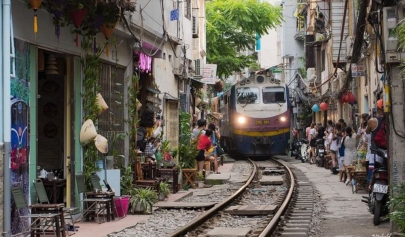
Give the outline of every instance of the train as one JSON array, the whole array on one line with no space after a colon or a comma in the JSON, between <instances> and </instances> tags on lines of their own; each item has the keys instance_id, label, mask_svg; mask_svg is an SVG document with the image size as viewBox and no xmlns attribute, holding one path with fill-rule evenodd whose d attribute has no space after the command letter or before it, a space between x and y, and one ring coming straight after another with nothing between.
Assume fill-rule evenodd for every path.
<instances>
[{"instance_id":1,"label":"train","mask_svg":"<svg viewBox=\"0 0 405 237\"><path fill-rule=\"evenodd\" d=\"M218 98L217 112L221 113L222 117L219 121L219 127L221 135L220 144L228 153L233 153L249 157L271 156L278 154L286 154L289 148L290 130L291 104L289 100L289 90L287 85L274 77L269 71L261 71L254 74L248 78L246 78L235 84Z\"/></svg>"}]
</instances>

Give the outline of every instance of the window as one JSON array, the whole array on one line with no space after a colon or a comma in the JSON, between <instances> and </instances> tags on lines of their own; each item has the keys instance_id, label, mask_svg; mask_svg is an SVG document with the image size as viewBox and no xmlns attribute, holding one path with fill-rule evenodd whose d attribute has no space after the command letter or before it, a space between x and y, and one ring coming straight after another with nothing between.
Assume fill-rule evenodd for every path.
<instances>
[{"instance_id":1,"label":"window","mask_svg":"<svg viewBox=\"0 0 405 237\"><path fill-rule=\"evenodd\" d=\"M201 75L200 70L200 59L196 59L198 60L195 60L195 75Z\"/></svg>"},{"instance_id":2,"label":"window","mask_svg":"<svg viewBox=\"0 0 405 237\"><path fill-rule=\"evenodd\" d=\"M254 87L239 87L241 88L237 88L236 92L237 98L237 103L240 104L255 104L259 103L259 89Z\"/></svg>"},{"instance_id":3,"label":"window","mask_svg":"<svg viewBox=\"0 0 405 237\"><path fill-rule=\"evenodd\" d=\"M99 133L105 137L110 141L114 141L119 134L125 134L124 127L124 106L125 108L124 93L125 83L124 79L125 69L117 67L107 64L102 64L99 82L100 84L100 93L109 107L108 110L101 114L98 121ZM115 148L119 151L124 151L124 141L119 139L116 143Z\"/></svg>"},{"instance_id":4,"label":"window","mask_svg":"<svg viewBox=\"0 0 405 237\"><path fill-rule=\"evenodd\" d=\"M185 0L184 3L185 4L184 7L185 16L187 19L191 19L191 0Z\"/></svg>"},{"instance_id":5,"label":"window","mask_svg":"<svg viewBox=\"0 0 405 237\"><path fill-rule=\"evenodd\" d=\"M263 96L263 102L264 104L277 103L285 103L285 89L282 87L265 87L262 92Z\"/></svg>"}]
</instances>

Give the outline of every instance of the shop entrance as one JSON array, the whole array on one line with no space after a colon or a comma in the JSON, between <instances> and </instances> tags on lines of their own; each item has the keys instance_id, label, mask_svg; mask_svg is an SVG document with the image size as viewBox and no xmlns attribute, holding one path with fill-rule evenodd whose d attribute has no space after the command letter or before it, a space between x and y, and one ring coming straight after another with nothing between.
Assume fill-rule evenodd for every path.
<instances>
[{"instance_id":1,"label":"shop entrance","mask_svg":"<svg viewBox=\"0 0 405 237\"><path fill-rule=\"evenodd\" d=\"M70 193L70 176L66 164L71 152L70 141L71 127L69 123L71 121L70 116L68 99L70 95L70 76L68 71L71 71L69 60L72 60L65 55L54 52L38 49L38 81L37 110L37 166L38 176L42 179L47 191L48 197L51 202L62 203L71 198L66 195Z\"/></svg>"}]
</instances>

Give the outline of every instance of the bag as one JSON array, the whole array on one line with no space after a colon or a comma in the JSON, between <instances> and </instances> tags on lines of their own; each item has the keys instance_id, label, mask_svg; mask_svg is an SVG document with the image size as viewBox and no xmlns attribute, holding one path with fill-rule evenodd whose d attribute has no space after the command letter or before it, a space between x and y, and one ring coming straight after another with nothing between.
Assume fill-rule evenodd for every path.
<instances>
[{"instance_id":1,"label":"bag","mask_svg":"<svg viewBox=\"0 0 405 237\"><path fill-rule=\"evenodd\" d=\"M146 136L146 129L143 127L139 127L137 133L137 147L139 147L140 151L144 152L147 144L147 140L145 134Z\"/></svg>"},{"instance_id":2,"label":"bag","mask_svg":"<svg viewBox=\"0 0 405 237\"><path fill-rule=\"evenodd\" d=\"M377 147L382 149L386 149L387 145L386 134L386 125L384 119L378 119L379 125L380 123L379 129L376 133L373 139L372 139L374 143Z\"/></svg>"},{"instance_id":3,"label":"bag","mask_svg":"<svg viewBox=\"0 0 405 237\"><path fill-rule=\"evenodd\" d=\"M218 157L219 157L224 154L224 150L222 149L223 148L218 145L216 148L216 153Z\"/></svg>"},{"instance_id":4,"label":"bag","mask_svg":"<svg viewBox=\"0 0 405 237\"><path fill-rule=\"evenodd\" d=\"M346 136L345 139L344 137L341 145L338 151L339 151L339 156L342 157L345 155L345 147L344 143Z\"/></svg>"}]
</instances>

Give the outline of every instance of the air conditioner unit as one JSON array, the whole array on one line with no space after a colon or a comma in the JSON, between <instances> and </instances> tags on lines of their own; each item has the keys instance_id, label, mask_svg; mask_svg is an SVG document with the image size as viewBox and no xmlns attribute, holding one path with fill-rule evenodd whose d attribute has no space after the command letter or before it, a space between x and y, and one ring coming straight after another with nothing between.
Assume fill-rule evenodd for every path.
<instances>
[{"instance_id":1,"label":"air conditioner unit","mask_svg":"<svg viewBox=\"0 0 405 237\"><path fill-rule=\"evenodd\" d=\"M265 75L259 74L255 76L255 82L260 84L265 82Z\"/></svg>"},{"instance_id":2,"label":"air conditioner unit","mask_svg":"<svg viewBox=\"0 0 405 237\"><path fill-rule=\"evenodd\" d=\"M183 64L180 64L178 68L174 68L173 70L173 74L178 76L182 76L183 72L184 69Z\"/></svg>"},{"instance_id":3,"label":"air conditioner unit","mask_svg":"<svg viewBox=\"0 0 405 237\"><path fill-rule=\"evenodd\" d=\"M199 24L198 9L193 9L192 24L192 37L195 38L199 38Z\"/></svg>"},{"instance_id":4,"label":"air conditioner unit","mask_svg":"<svg viewBox=\"0 0 405 237\"><path fill-rule=\"evenodd\" d=\"M353 36L348 36L346 39L346 55L347 53L346 58L349 59L350 59L352 55L353 43Z\"/></svg>"}]
</instances>

